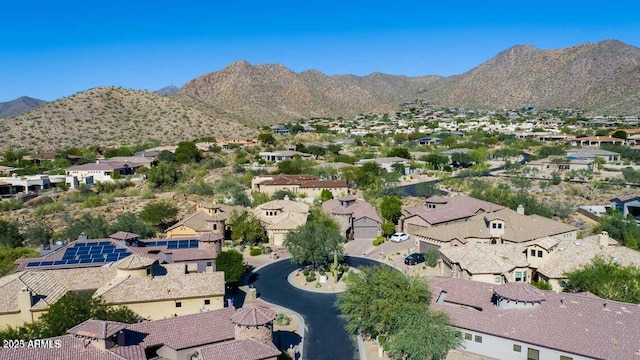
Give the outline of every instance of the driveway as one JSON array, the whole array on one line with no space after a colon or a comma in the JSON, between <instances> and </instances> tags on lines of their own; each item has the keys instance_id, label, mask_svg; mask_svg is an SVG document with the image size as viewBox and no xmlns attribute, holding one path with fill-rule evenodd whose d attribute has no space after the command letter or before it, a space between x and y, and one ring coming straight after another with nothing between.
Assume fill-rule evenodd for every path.
<instances>
[{"instance_id":1,"label":"driveway","mask_svg":"<svg viewBox=\"0 0 640 360\"><path fill-rule=\"evenodd\" d=\"M286 277L300 266L292 264L289 260L285 259L266 266L256 271L252 277L250 284L256 288L261 299L294 310L303 316L307 327L305 334L303 359L314 360L352 360L360 358L354 338L347 333L345 327L345 321L339 317L339 312L334 306L336 295L332 294L313 293L301 290L291 286ZM370 266L380 264L373 260L360 258L345 257L345 261L352 267Z\"/></svg>"}]
</instances>

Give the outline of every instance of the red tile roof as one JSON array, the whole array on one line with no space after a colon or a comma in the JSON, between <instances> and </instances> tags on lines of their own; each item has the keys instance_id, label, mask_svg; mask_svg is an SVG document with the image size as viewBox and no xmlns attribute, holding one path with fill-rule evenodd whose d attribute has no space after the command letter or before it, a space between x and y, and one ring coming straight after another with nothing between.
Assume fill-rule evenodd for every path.
<instances>
[{"instance_id":1,"label":"red tile roof","mask_svg":"<svg viewBox=\"0 0 640 360\"><path fill-rule=\"evenodd\" d=\"M515 282L511 283L508 283L502 286L494 288L494 293L503 298L521 302L539 302L544 300L545 296L543 292L537 289L526 283L522 282Z\"/></svg>"},{"instance_id":2,"label":"red tile roof","mask_svg":"<svg viewBox=\"0 0 640 360\"><path fill-rule=\"evenodd\" d=\"M268 343L264 343L254 339L249 339L245 340L236 340L210 346L200 349L200 360L261 360L276 357L281 354L281 351L276 348L273 344Z\"/></svg>"},{"instance_id":3,"label":"red tile roof","mask_svg":"<svg viewBox=\"0 0 640 360\"><path fill-rule=\"evenodd\" d=\"M263 306L252 306L248 307L245 307L237 310L235 314L230 318L234 324L246 326L257 326L264 325L274 320L276 316L275 312L271 309Z\"/></svg>"},{"instance_id":4,"label":"red tile roof","mask_svg":"<svg viewBox=\"0 0 640 360\"><path fill-rule=\"evenodd\" d=\"M125 328L127 324L116 322L90 319L72 328L67 331L69 334L98 339L105 339L109 338Z\"/></svg>"},{"instance_id":5,"label":"red tile roof","mask_svg":"<svg viewBox=\"0 0 640 360\"><path fill-rule=\"evenodd\" d=\"M119 355L109 351L101 350L92 345L87 345L86 340L70 335L68 335L47 339L51 341L50 344L47 340L46 346L39 346L19 348L7 348L0 350L0 360L85 360L90 359L113 360L128 360Z\"/></svg>"}]
</instances>

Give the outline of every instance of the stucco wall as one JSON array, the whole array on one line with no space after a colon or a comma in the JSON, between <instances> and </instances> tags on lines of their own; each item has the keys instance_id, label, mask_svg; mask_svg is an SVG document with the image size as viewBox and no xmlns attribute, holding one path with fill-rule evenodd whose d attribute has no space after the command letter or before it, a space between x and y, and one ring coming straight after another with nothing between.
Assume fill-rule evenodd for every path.
<instances>
[{"instance_id":1,"label":"stucco wall","mask_svg":"<svg viewBox=\"0 0 640 360\"><path fill-rule=\"evenodd\" d=\"M197 298L173 300L168 300L140 303L129 303L121 304L143 317L150 320L157 320L172 317L177 314L178 316L183 315L199 313L201 309L211 310L220 309L224 307L223 296L207 296ZM204 302L205 298L210 300L210 305L205 305ZM181 302L181 307L176 307L177 302Z\"/></svg>"},{"instance_id":2,"label":"stucco wall","mask_svg":"<svg viewBox=\"0 0 640 360\"><path fill-rule=\"evenodd\" d=\"M192 238L197 236L197 234L195 230L190 228L183 225L166 232L167 236L167 238L183 238L192 237Z\"/></svg>"}]
</instances>

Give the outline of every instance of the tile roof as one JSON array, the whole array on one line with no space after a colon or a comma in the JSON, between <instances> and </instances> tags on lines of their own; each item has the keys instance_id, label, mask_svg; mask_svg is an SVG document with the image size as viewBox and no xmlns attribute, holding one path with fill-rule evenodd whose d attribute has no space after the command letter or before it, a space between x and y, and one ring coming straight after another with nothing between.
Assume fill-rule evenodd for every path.
<instances>
[{"instance_id":1,"label":"tile roof","mask_svg":"<svg viewBox=\"0 0 640 360\"><path fill-rule=\"evenodd\" d=\"M258 206L251 211L257 215L262 214L263 211L267 209L281 209L285 212L293 212L305 214L309 213L309 205L302 202L295 201L291 200L273 200Z\"/></svg>"},{"instance_id":2,"label":"tile roof","mask_svg":"<svg viewBox=\"0 0 640 360\"><path fill-rule=\"evenodd\" d=\"M599 245L598 235L594 235L578 240L560 240L556 249L548 255L546 261L536 270L546 277L554 279L560 279L565 278L565 272L580 268L588 264L594 257L599 256L615 259L623 266L631 265L640 266L640 252L628 248L624 246L615 246L611 245L603 247ZM618 244L614 240L610 240L610 243Z\"/></svg>"},{"instance_id":3,"label":"tile roof","mask_svg":"<svg viewBox=\"0 0 640 360\"><path fill-rule=\"evenodd\" d=\"M187 298L223 295L225 291L224 276L224 272L214 272L210 273L204 273L186 274L182 276L173 276L169 275L152 277L146 277L123 276L114 279L97 290L94 296L101 296L108 304L118 304L138 302L146 302Z\"/></svg>"},{"instance_id":4,"label":"tile roof","mask_svg":"<svg viewBox=\"0 0 640 360\"><path fill-rule=\"evenodd\" d=\"M109 351L102 350L92 345L87 345L85 340L71 335L65 335L48 339L52 341L54 346L38 347L30 347L10 349L2 349L0 352L0 360L85 360L90 359L113 360L128 360L119 355ZM54 345L59 342L59 348Z\"/></svg>"},{"instance_id":5,"label":"tile roof","mask_svg":"<svg viewBox=\"0 0 640 360\"><path fill-rule=\"evenodd\" d=\"M496 215L505 221L504 234L500 237L507 242L518 243L530 241L541 238L565 233L578 230L574 226L560 222L537 215L521 215L510 209L505 208L496 211ZM463 222L459 222L423 229L416 231L416 235L445 242L449 242L454 239L481 238L486 239L491 238L490 230L485 220L485 214L478 214Z\"/></svg>"},{"instance_id":6,"label":"tile roof","mask_svg":"<svg viewBox=\"0 0 640 360\"><path fill-rule=\"evenodd\" d=\"M172 255L171 260L174 262L182 262L202 260L211 260L215 259L216 255L212 252L207 250L194 248L187 249L173 249L162 252L167 253L171 253Z\"/></svg>"},{"instance_id":7,"label":"tile roof","mask_svg":"<svg viewBox=\"0 0 640 360\"><path fill-rule=\"evenodd\" d=\"M266 228L270 230L291 230L296 229L306 223L308 215L306 214L291 212L286 212L274 218L270 219L271 224L268 224Z\"/></svg>"},{"instance_id":8,"label":"tile roof","mask_svg":"<svg viewBox=\"0 0 640 360\"><path fill-rule=\"evenodd\" d=\"M636 359L640 346L640 306L631 304L601 299L596 297L577 294L542 291L545 300L536 306L525 309L500 310L491 300L495 290L499 285L449 278L436 277L430 279L429 283L434 295L432 308L447 311L456 327L512 340L519 341L586 357L601 359ZM437 300L443 292L447 293L439 304Z\"/></svg>"},{"instance_id":9,"label":"tile roof","mask_svg":"<svg viewBox=\"0 0 640 360\"><path fill-rule=\"evenodd\" d=\"M124 270L130 270L146 268L152 265L158 259L144 256L136 254L133 254L119 260L113 264L117 269Z\"/></svg>"},{"instance_id":10,"label":"tile roof","mask_svg":"<svg viewBox=\"0 0 640 360\"><path fill-rule=\"evenodd\" d=\"M407 207L402 210L402 217L406 219L414 216L418 216L430 224L435 225L469 218L481 212L491 212L503 209L504 207L499 205L466 196L459 196L448 198L434 196L426 199L426 203L434 203L439 204L446 203L446 206L430 209L425 205L413 207Z\"/></svg>"},{"instance_id":11,"label":"tile roof","mask_svg":"<svg viewBox=\"0 0 640 360\"><path fill-rule=\"evenodd\" d=\"M332 199L327 201L322 204L322 210L330 214L352 214L353 218L356 220L366 217L371 219L379 223L383 223L375 208L366 201L357 199L352 195L348 195L347 197L340 199ZM353 202L350 206L342 206L341 202Z\"/></svg>"},{"instance_id":12,"label":"tile roof","mask_svg":"<svg viewBox=\"0 0 640 360\"><path fill-rule=\"evenodd\" d=\"M521 302L540 302L544 300L545 296L543 292L524 282L513 282L494 288L494 293L503 298Z\"/></svg>"},{"instance_id":13,"label":"tile roof","mask_svg":"<svg viewBox=\"0 0 640 360\"><path fill-rule=\"evenodd\" d=\"M108 236L112 239L121 240L136 239L140 237L140 235L138 234L127 232L121 231L119 231Z\"/></svg>"},{"instance_id":14,"label":"tile roof","mask_svg":"<svg viewBox=\"0 0 640 360\"><path fill-rule=\"evenodd\" d=\"M69 334L104 340L109 338L125 328L127 324L118 322L90 319L75 326L67 331Z\"/></svg>"},{"instance_id":15,"label":"tile roof","mask_svg":"<svg viewBox=\"0 0 640 360\"><path fill-rule=\"evenodd\" d=\"M231 307L195 314L133 324L127 326L127 330L143 334L147 334L140 345L147 347L163 344L177 350L235 339L235 333L234 325L231 321L231 317L235 312L235 308Z\"/></svg>"},{"instance_id":16,"label":"tile roof","mask_svg":"<svg viewBox=\"0 0 640 360\"><path fill-rule=\"evenodd\" d=\"M261 342L254 339L247 339L245 340L235 340L209 346L200 349L200 360L261 360L276 357L281 354L281 351L276 348L273 344Z\"/></svg>"},{"instance_id":17,"label":"tile roof","mask_svg":"<svg viewBox=\"0 0 640 360\"><path fill-rule=\"evenodd\" d=\"M220 241L224 239L224 236L221 234L210 232L204 232L199 235L197 239L200 242L213 242Z\"/></svg>"},{"instance_id":18,"label":"tile roof","mask_svg":"<svg viewBox=\"0 0 640 360\"><path fill-rule=\"evenodd\" d=\"M452 247L442 247L439 250L442 255L453 263L459 264L461 268L468 271L472 274L500 274L508 272L517 267L528 267L528 263L526 257L523 253L524 249L522 246L514 245L499 245L477 244L475 245Z\"/></svg>"},{"instance_id":19,"label":"tile roof","mask_svg":"<svg viewBox=\"0 0 640 360\"><path fill-rule=\"evenodd\" d=\"M238 309L235 314L231 317L232 323L245 326L257 326L264 325L274 320L276 316L275 311L267 307L261 306L250 306Z\"/></svg>"},{"instance_id":20,"label":"tile roof","mask_svg":"<svg viewBox=\"0 0 640 360\"><path fill-rule=\"evenodd\" d=\"M310 181L306 181L300 184L300 188L347 188L348 186L347 182L343 180L314 180Z\"/></svg>"}]
</instances>

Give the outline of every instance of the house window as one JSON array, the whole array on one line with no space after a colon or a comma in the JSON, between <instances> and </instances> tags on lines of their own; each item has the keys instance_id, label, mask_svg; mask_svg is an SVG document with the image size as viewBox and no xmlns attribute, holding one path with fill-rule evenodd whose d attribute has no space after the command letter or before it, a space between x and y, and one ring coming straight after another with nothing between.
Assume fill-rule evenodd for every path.
<instances>
[{"instance_id":1,"label":"house window","mask_svg":"<svg viewBox=\"0 0 640 360\"><path fill-rule=\"evenodd\" d=\"M468 333L465 333L464 336L465 340L467 340L471 341L472 339L472 334Z\"/></svg>"},{"instance_id":2,"label":"house window","mask_svg":"<svg viewBox=\"0 0 640 360\"><path fill-rule=\"evenodd\" d=\"M210 305L210 299L205 299L204 301L204 305Z\"/></svg>"},{"instance_id":3,"label":"house window","mask_svg":"<svg viewBox=\"0 0 640 360\"><path fill-rule=\"evenodd\" d=\"M498 223L497 226L498 229L502 229L502 224L500 223Z\"/></svg>"},{"instance_id":4,"label":"house window","mask_svg":"<svg viewBox=\"0 0 640 360\"><path fill-rule=\"evenodd\" d=\"M561 355L560 358L560 360L573 360L573 358L568 356L565 356Z\"/></svg>"},{"instance_id":5,"label":"house window","mask_svg":"<svg viewBox=\"0 0 640 360\"><path fill-rule=\"evenodd\" d=\"M497 223L493 223L492 226L493 229L496 229L497 227Z\"/></svg>"},{"instance_id":6,"label":"house window","mask_svg":"<svg viewBox=\"0 0 640 360\"><path fill-rule=\"evenodd\" d=\"M206 262L206 266L212 266L212 262L210 261L208 262Z\"/></svg>"},{"instance_id":7,"label":"house window","mask_svg":"<svg viewBox=\"0 0 640 360\"><path fill-rule=\"evenodd\" d=\"M528 360L539 360L539 350L530 348L528 348L527 359Z\"/></svg>"},{"instance_id":8,"label":"house window","mask_svg":"<svg viewBox=\"0 0 640 360\"><path fill-rule=\"evenodd\" d=\"M213 230L217 230L217 224L213 224Z\"/></svg>"},{"instance_id":9,"label":"house window","mask_svg":"<svg viewBox=\"0 0 640 360\"><path fill-rule=\"evenodd\" d=\"M519 272L515 272L515 281L518 282L523 281L523 276L522 274L524 273L517 271Z\"/></svg>"},{"instance_id":10,"label":"house window","mask_svg":"<svg viewBox=\"0 0 640 360\"><path fill-rule=\"evenodd\" d=\"M538 257L543 257L543 252L540 250L538 250Z\"/></svg>"},{"instance_id":11,"label":"house window","mask_svg":"<svg viewBox=\"0 0 640 360\"><path fill-rule=\"evenodd\" d=\"M513 346L513 351L516 352L521 352L521 345L515 344Z\"/></svg>"},{"instance_id":12,"label":"house window","mask_svg":"<svg viewBox=\"0 0 640 360\"><path fill-rule=\"evenodd\" d=\"M532 249L530 251L530 255L533 257L537 256L536 255L536 250Z\"/></svg>"},{"instance_id":13,"label":"house window","mask_svg":"<svg viewBox=\"0 0 640 360\"><path fill-rule=\"evenodd\" d=\"M182 307L182 303L180 302L176 302L175 305L176 308L178 308Z\"/></svg>"},{"instance_id":14,"label":"house window","mask_svg":"<svg viewBox=\"0 0 640 360\"><path fill-rule=\"evenodd\" d=\"M482 336L476 335L475 336L474 341L478 343L482 343Z\"/></svg>"},{"instance_id":15,"label":"house window","mask_svg":"<svg viewBox=\"0 0 640 360\"><path fill-rule=\"evenodd\" d=\"M502 281L501 277L500 276L496 276L494 277L494 281L496 284L500 284Z\"/></svg>"}]
</instances>

